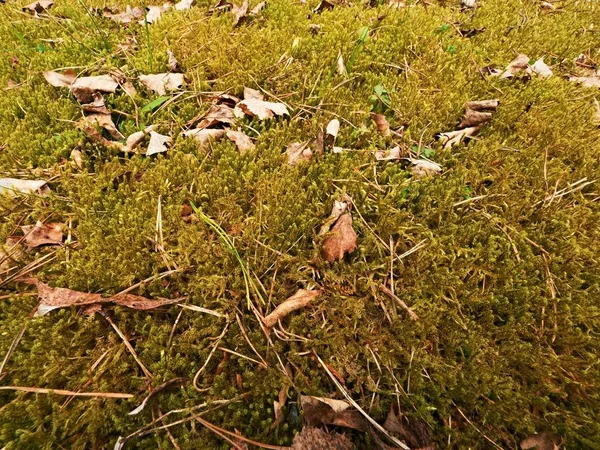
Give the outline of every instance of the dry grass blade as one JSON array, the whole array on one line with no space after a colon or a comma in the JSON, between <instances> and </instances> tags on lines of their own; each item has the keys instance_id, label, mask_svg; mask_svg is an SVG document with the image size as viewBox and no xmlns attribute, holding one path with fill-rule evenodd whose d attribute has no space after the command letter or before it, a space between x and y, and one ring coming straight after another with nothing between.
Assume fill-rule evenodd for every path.
<instances>
[{"instance_id":1,"label":"dry grass blade","mask_svg":"<svg viewBox=\"0 0 600 450\"><path fill-rule=\"evenodd\" d=\"M380 289L398 303L401 307L405 309L409 315L410 318L415 321L419 320L419 318L417 314L413 312L409 306L392 292L389 288L387 288L384 284L380 285Z\"/></svg>"},{"instance_id":2,"label":"dry grass blade","mask_svg":"<svg viewBox=\"0 0 600 450\"><path fill-rule=\"evenodd\" d=\"M128 399L134 397L134 395L125 393L99 392L79 392L57 389L52 389L18 386L0 386L0 390L10 390L24 392L43 394L53 394L66 396L83 397L110 398Z\"/></svg>"}]
</instances>

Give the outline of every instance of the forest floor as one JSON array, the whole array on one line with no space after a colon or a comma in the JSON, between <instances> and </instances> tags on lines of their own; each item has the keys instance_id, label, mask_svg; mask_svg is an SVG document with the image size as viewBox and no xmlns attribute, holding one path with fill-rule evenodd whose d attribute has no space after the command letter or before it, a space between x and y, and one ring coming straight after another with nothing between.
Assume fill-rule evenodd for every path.
<instances>
[{"instance_id":1,"label":"forest floor","mask_svg":"<svg viewBox=\"0 0 600 450\"><path fill-rule=\"evenodd\" d=\"M0 9L0 449L275 448L488 449L555 448L600 449L600 226L600 3L588 0L521 0L349 2L306 0L267 0L266 4L192 1L161 5L131 4L117 0L41 0L33 4L6 0Z\"/></svg>"}]
</instances>

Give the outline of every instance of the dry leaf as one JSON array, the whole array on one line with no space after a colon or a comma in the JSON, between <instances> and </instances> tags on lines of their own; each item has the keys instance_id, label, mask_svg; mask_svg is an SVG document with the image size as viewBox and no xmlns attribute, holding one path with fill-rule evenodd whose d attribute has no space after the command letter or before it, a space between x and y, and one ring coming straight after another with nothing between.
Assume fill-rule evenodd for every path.
<instances>
[{"instance_id":1,"label":"dry leaf","mask_svg":"<svg viewBox=\"0 0 600 450\"><path fill-rule=\"evenodd\" d=\"M69 87L76 79L76 73L72 70L67 70L66 72L60 73L53 71L46 71L42 73L44 77L48 83L55 87Z\"/></svg>"},{"instance_id":2,"label":"dry leaf","mask_svg":"<svg viewBox=\"0 0 600 450\"><path fill-rule=\"evenodd\" d=\"M113 138L118 139L124 139L124 137L118 130L113 122L110 114L91 114L83 117L79 122L82 129L87 129L91 127L93 128L97 126L101 128L106 130Z\"/></svg>"},{"instance_id":3,"label":"dry leaf","mask_svg":"<svg viewBox=\"0 0 600 450\"><path fill-rule=\"evenodd\" d=\"M548 11L556 9L555 8L555 6L551 3L546 1L542 1L540 4L540 8L544 10L548 10Z\"/></svg>"},{"instance_id":4,"label":"dry leaf","mask_svg":"<svg viewBox=\"0 0 600 450\"><path fill-rule=\"evenodd\" d=\"M234 16L234 20L233 25L236 26L240 24L247 15L248 13L249 6L249 2L248 0L244 0L241 6L238 7L237 5L233 4L232 7L232 12Z\"/></svg>"},{"instance_id":5,"label":"dry leaf","mask_svg":"<svg viewBox=\"0 0 600 450\"><path fill-rule=\"evenodd\" d=\"M232 6L233 5L226 0L218 0L217 3L209 8L209 14L213 14L216 12L222 12L231 9Z\"/></svg>"},{"instance_id":6,"label":"dry leaf","mask_svg":"<svg viewBox=\"0 0 600 450\"><path fill-rule=\"evenodd\" d=\"M308 142L302 143L295 142L289 145L286 150L287 160L288 165L293 166L305 161L311 161L313 154L312 150L308 146Z\"/></svg>"},{"instance_id":7,"label":"dry leaf","mask_svg":"<svg viewBox=\"0 0 600 450\"><path fill-rule=\"evenodd\" d=\"M370 116L376 125L379 133L383 135L383 136L387 136L391 135L390 126L385 116L385 115L377 113L371 113Z\"/></svg>"},{"instance_id":8,"label":"dry leaf","mask_svg":"<svg viewBox=\"0 0 600 450\"><path fill-rule=\"evenodd\" d=\"M327 219L322 225L318 234L320 236L322 236L329 232L334 224L342 214L349 211L351 207L351 201L352 200L348 199L343 201L339 201L335 200L330 215Z\"/></svg>"},{"instance_id":9,"label":"dry leaf","mask_svg":"<svg viewBox=\"0 0 600 450\"><path fill-rule=\"evenodd\" d=\"M78 90L87 90L95 92L98 91L108 93L114 93L119 85L115 79L109 75L101 75L99 76L89 76L76 78L70 86L71 90L75 93Z\"/></svg>"},{"instance_id":10,"label":"dry leaf","mask_svg":"<svg viewBox=\"0 0 600 450\"><path fill-rule=\"evenodd\" d=\"M553 74L552 70L546 65L542 58L539 58L534 64L528 68L528 73L533 73L543 78L547 78L552 76Z\"/></svg>"},{"instance_id":11,"label":"dry leaf","mask_svg":"<svg viewBox=\"0 0 600 450\"><path fill-rule=\"evenodd\" d=\"M177 10L184 10L191 9L194 0L182 0L175 4L174 8Z\"/></svg>"},{"instance_id":12,"label":"dry leaf","mask_svg":"<svg viewBox=\"0 0 600 450\"><path fill-rule=\"evenodd\" d=\"M73 149L70 155L71 163L75 168L79 169L83 169L83 164L82 153L81 151L77 149Z\"/></svg>"},{"instance_id":13,"label":"dry leaf","mask_svg":"<svg viewBox=\"0 0 600 450\"><path fill-rule=\"evenodd\" d=\"M170 72L175 72L180 69L179 68L179 64L174 54L171 50L168 49L167 52L168 59L167 68L168 68Z\"/></svg>"},{"instance_id":14,"label":"dry leaf","mask_svg":"<svg viewBox=\"0 0 600 450\"><path fill-rule=\"evenodd\" d=\"M171 137L164 135L158 133L154 131L149 131L150 139L146 153L146 156L148 156L159 153L166 152L171 144Z\"/></svg>"},{"instance_id":15,"label":"dry leaf","mask_svg":"<svg viewBox=\"0 0 600 450\"><path fill-rule=\"evenodd\" d=\"M244 99L247 100L251 99L258 100L264 100L264 94L259 90L247 87L244 87Z\"/></svg>"},{"instance_id":16,"label":"dry leaf","mask_svg":"<svg viewBox=\"0 0 600 450\"><path fill-rule=\"evenodd\" d=\"M338 219L328 235L325 238L323 242L323 254L326 260L330 262L343 259L344 255L347 253L351 253L357 248L357 236L352 226L352 218L350 213L344 213Z\"/></svg>"},{"instance_id":17,"label":"dry leaf","mask_svg":"<svg viewBox=\"0 0 600 450\"><path fill-rule=\"evenodd\" d=\"M274 411L275 421L271 425L269 429L271 430L274 429L282 423L285 417L283 411L283 409L287 401L288 397L287 393L288 389L288 385L284 385L279 391L278 400L274 400Z\"/></svg>"},{"instance_id":18,"label":"dry leaf","mask_svg":"<svg viewBox=\"0 0 600 450\"><path fill-rule=\"evenodd\" d=\"M559 450L562 444L563 440L560 435L553 432L544 431L538 434L535 434L528 437L521 442L520 445L523 450L533 449L540 450Z\"/></svg>"},{"instance_id":19,"label":"dry leaf","mask_svg":"<svg viewBox=\"0 0 600 450\"><path fill-rule=\"evenodd\" d=\"M141 75L138 78L145 87L161 95L166 95L167 92L171 92L180 89L184 82L184 75L180 73L159 73L161 74Z\"/></svg>"},{"instance_id":20,"label":"dry leaf","mask_svg":"<svg viewBox=\"0 0 600 450\"><path fill-rule=\"evenodd\" d=\"M444 144L444 148L447 149L462 142L462 140L468 137L471 137L478 132L481 128L481 126L473 126L475 127L470 127L459 130L444 133L440 133L438 139Z\"/></svg>"},{"instance_id":21,"label":"dry leaf","mask_svg":"<svg viewBox=\"0 0 600 450\"><path fill-rule=\"evenodd\" d=\"M263 319L263 323L270 328L274 326L279 320L285 317L292 312L302 308L311 303L314 299L320 295L321 291L319 290L310 290L300 289L292 296L279 305L269 314Z\"/></svg>"},{"instance_id":22,"label":"dry leaf","mask_svg":"<svg viewBox=\"0 0 600 450\"><path fill-rule=\"evenodd\" d=\"M585 87L594 88L600 88L600 69L596 71L592 70L588 70L586 76L574 76L568 77L570 81L578 83Z\"/></svg>"},{"instance_id":23,"label":"dry leaf","mask_svg":"<svg viewBox=\"0 0 600 450\"><path fill-rule=\"evenodd\" d=\"M226 130L220 129L194 129L183 132L183 135L187 137L193 137L203 146L207 144L210 140L217 141L223 138L226 134Z\"/></svg>"},{"instance_id":24,"label":"dry leaf","mask_svg":"<svg viewBox=\"0 0 600 450\"><path fill-rule=\"evenodd\" d=\"M378 161L386 161L397 160L401 159L401 150L400 146L396 146L391 149L376 151L375 154L375 159Z\"/></svg>"},{"instance_id":25,"label":"dry leaf","mask_svg":"<svg viewBox=\"0 0 600 450\"><path fill-rule=\"evenodd\" d=\"M47 194L50 189L46 186L47 182L43 180L25 180L10 178L0 178L0 195L9 194L7 195L14 196L18 193L22 193L27 194L36 192L41 195Z\"/></svg>"},{"instance_id":26,"label":"dry leaf","mask_svg":"<svg viewBox=\"0 0 600 450\"><path fill-rule=\"evenodd\" d=\"M30 12L36 14L44 12L51 7L55 3L51 0L40 0L32 3L23 7L22 10L26 12Z\"/></svg>"},{"instance_id":27,"label":"dry leaf","mask_svg":"<svg viewBox=\"0 0 600 450\"><path fill-rule=\"evenodd\" d=\"M314 8L313 12L315 13L319 13L326 10L331 10L334 8L335 4L327 0L321 0L319 4Z\"/></svg>"},{"instance_id":28,"label":"dry leaf","mask_svg":"<svg viewBox=\"0 0 600 450\"><path fill-rule=\"evenodd\" d=\"M250 14L251 16L255 16L259 14L266 6L266 3L267 2L263 1L259 3L250 11Z\"/></svg>"},{"instance_id":29,"label":"dry leaf","mask_svg":"<svg viewBox=\"0 0 600 450\"><path fill-rule=\"evenodd\" d=\"M58 245L62 244L64 224L58 223L51 223L45 224L39 221L34 225L27 225L21 226L21 229L24 234L24 241L29 249L45 245Z\"/></svg>"},{"instance_id":30,"label":"dry leaf","mask_svg":"<svg viewBox=\"0 0 600 450\"><path fill-rule=\"evenodd\" d=\"M244 133L239 131L227 130L226 135L231 141L235 143L237 147L241 154L244 154L247 150L252 150L256 147L251 138Z\"/></svg>"},{"instance_id":31,"label":"dry leaf","mask_svg":"<svg viewBox=\"0 0 600 450\"><path fill-rule=\"evenodd\" d=\"M239 118L241 118L245 115L256 117L260 120L272 118L276 116L290 115L285 104L277 102L270 102L255 98L247 98L247 97L237 104L234 110L234 115Z\"/></svg>"},{"instance_id":32,"label":"dry leaf","mask_svg":"<svg viewBox=\"0 0 600 450\"><path fill-rule=\"evenodd\" d=\"M302 395L300 399L305 423L309 426L336 425L356 429L362 431L367 431L367 423L363 416L346 401L319 397L306 396Z\"/></svg>"},{"instance_id":33,"label":"dry leaf","mask_svg":"<svg viewBox=\"0 0 600 450\"><path fill-rule=\"evenodd\" d=\"M233 108L225 104L216 104L211 106L207 113L203 116L198 116L188 122L188 125L191 125L201 119L202 119L196 128L211 128L219 124L232 124L235 120Z\"/></svg>"},{"instance_id":34,"label":"dry leaf","mask_svg":"<svg viewBox=\"0 0 600 450\"><path fill-rule=\"evenodd\" d=\"M101 303L111 303L137 310L150 310L161 306L173 304L182 300L180 299L168 300L170 299L153 300L140 296L129 294L121 294L106 298L103 297L99 294L86 293L65 288L53 288L38 280L29 278L26 282L37 286L39 303L35 316L42 316L55 309L73 306L83 306Z\"/></svg>"},{"instance_id":35,"label":"dry leaf","mask_svg":"<svg viewBox=\"0 0 600 450\"><path fill-rule=\"evenodd\" d=\"M439 174L442 170L441 166L433 162L427 160L410 158L404 158L411 163L411 171L415 178L422 178Z\"/></svg>"},{"instance_id":36,"label":"dry leaf","mask_svg":"<svg viewBox=\"0 0 600 450\"><path fill-rule=\"evenodd\" d=\"M350 439L343 434L335 433L328 433L324 430L320 428L310 427L304 427L301 431L295 435L291 450L353 450L356 448Z\"/></svg>"},{"instance_id":37,"label":"dry leaf","mask_svg":"<svg viewBox=\"0 0 600 450\"><path fill-rule=\"evenodd\" d=\"M98 92L93 93L92 102L84 104L82 106L83 111L89 113L94 113L99 114L110 115L110 111L107 108L105 104L105 100L103 96Z\"/></svg>"},{"instance_id":38,"label":"dry leaf","mask_svg":"<svg viewBox=\"0 0 600 450\"><path fill-rule=\"evenodd\" d=\"M163 12L168 11L171 7L171 3L166 3L161 6L146 6L146 13L143 19L138 22L141 25L145 25L146 23L151 24L159 20Z\"/></svg>"},{"instance_id":39,"label":"dry leaf","mask_svg":"<svg viewBox=\"0 0 600 450\"><path fill-rule=\"evenodd\" d=\"M124 24L128 24L134 21L138 20L143 19L144 15L144 10L139 7L130 8L129 4L124 12L116 13L108 8L104 8L103 12L103 16L112 20L118 23Z\"/></svg>"},{"instance_id":40,"label":"dry leaf","mask_svg":"<svg viewBox=\"0 0 600 450\"><path fill-rule=\"evenodd\" d=\"M383 427L387 430L401 437L407 444L410 448L419 449L429 448L433 449L436 447L429 447L431 444L431 438L428 426L424 421L413 418L407 418L399 409L399 405L395 402L391 405Z\"/></svg>"},{"instance_id":41,"label":"dry leaf","mask_svg":"<svg viewBox=\"0 0 600 450\"><path fill-rule=\"evenodd\" d=\"M58 87L68 87L77 100L81 103L91 103L96 101L95 94L99 92L114 93L119 85L117 81L109 75L91 76L77 78L73 71L69 70L62 73L51 71L47 71L43 73L44 78L53 86Z\"/></svg>"},{"instance_id":42,"label":"dry leaf","mask_svg":"<svg viewBox=\"0 0 600 450\"><path fill-rule=\"evenodd\" d=\"M464 10L465 9L472 9L476 7L477 5L477 0L461 0L461 4Z\"/></svg>"},{"instance_id":43,"label":"dry leaf","mask_svg":"<svg viewBox=\"0 0 600 450\"><path fill-rule=\"evenodd\" d=\"M517 73L528 69L529 65L529 57L524 54L519 54L507 67L500 75L501 79L513 77Z\"/></svg>"}]
</instances>

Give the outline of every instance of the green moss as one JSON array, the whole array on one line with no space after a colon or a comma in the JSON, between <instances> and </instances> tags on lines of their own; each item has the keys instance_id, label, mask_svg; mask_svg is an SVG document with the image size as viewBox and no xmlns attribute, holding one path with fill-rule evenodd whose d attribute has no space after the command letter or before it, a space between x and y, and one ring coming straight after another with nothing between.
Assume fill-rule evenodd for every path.
<instances>
[{"instance_id":1,"label":"green moss","mask_svg":"<svg viewBox=\"0 0 600 450\"><path fill-rule=\"evenodd\" d=\"M249 340L270 365L267 370L246 359L216 351L199 380L200 394L188 383L161 392L140 415L128 416L147 393L148 381L109 323L99 315L85 318L74 309L56 310L41 318L25 319L37 303L29 286L15 282L0 288L0 355L4 355L26 319L28 328L1 376L1 384L136 394L133 400L89 399L0 391L0 444L8 449L53 448L112 448L116 440L150 423L158 413L223 399L242 398L206 414L206 420L260 441L288 446L302 422L297 418L300 394L340 397L322 368L305 352L313 350L342 375L352 396L381 422L398 395L405 411L427 422L439 447L484 448L488 442L459 415L458 407L485 436L508 448L533 431L552 430L566 436L569 448L600 448L598 266L600 208L595 184L542 205L545 196L585 177L591 181L600 177L597 153L600 135L592 122L594 92L565 80L580 52L600 62L600 37L590 29L599 7L591 2L566 4L560 12L545 14L534 0L484 1L474 14L460 11L459 1L394 10L356 4L314 14L310 6L287 0L275 0L251 23L233 29L231 13L208 16L209 2L200 0L190 11L168 13L150 28L150 47L143 26L122 27L105 18L88 16L82 2L58 2L51 11L56 20L32 20L8 4L1 19L0 87L11 81L21 85L3 92L0 107L0 173L52 178L50 197L0 198L0 241L19 232L17 226L43 220L70 223L74 245L58 250L55 259L34 274L53 285L110 295L168 269L166 261L183 269L167 278L143 284L136 292L151 297L186 297L186 302L241 317ZM126 135L152 123L175 136L173 148L158 157L126 156L89 141L75 125L81 112L66 90L50 87L41 76L44 70L70 67L87 74L100 74L118 68L132 78L145 73L166 71L166 48L173 50L187 76L186 93L157 112L138 112L157 97L136 83L139 93L133 100L121 92L105 96L119 130ZM208 357L225 320L174 306L141 313L116 307L109 313L155 378L152 387L179 376L191 380ZM224 91L241 96L244 86L258 85L289 103L292 117L266 123L245 119L241 128L256 139L256 150L240 155L232 142L222 141L204 150L179 134L187 121L209 107L200 92ZM184 222L180 208L191 201L224 228L270 299L269 310L301 287L320 285L325 291L313 305L284 319L285 330L309 339L268 342L247 306L241 267L204 222ZM391 140L377 135L369 116L374 87L384 85L392 102L386 113L393 126L404 126L403 144L429 147L445 171L440 177L417 181L398 163L373 163L372 150L389 147ZM343 192L354 198L353 226L359 236L358 249L343 262L330 265L319 256L318 227ZM473 141L446 151L435 142L435 132L453 129L467 100L500 98L499 110ZM356 152L318 156L310 165L287 167L283 153L288 143L312 139L334 115L344 119L337 143ZM518 51L553 65L554 78L525 81L481 77L477 69L492 62L503 68ZM426 239L426 246L394 264L395 290L421 318L415 323L380 293L379 285L389 280L389 237L400 255ZM188 422L169 429L181 448L228 448L226 444L198 423ZM294 371L284 423L272 430L273 403L285 381L274 352ZM235 320L219 346L256 359ZM162 431L128 441L126 448L168 448L170 438ZM160 197L165 256L155 252L155 220ZM83 152L84 170L74 170L66 161L74 147ZM338 53L353 63L348 78L336 73ZM24 256L22 266L51 251L42 247ZM359 52L355 51L360 30L371 29ZM485 29L471 38L462 37L456 29ZM355 441L368 449L368 438L355 434ZM311 34L310 24L321 25L320 34ZM135 48L118 47L135 39ZM95 0L86 7L105 6Z\"/></svg>"}]
</instances>

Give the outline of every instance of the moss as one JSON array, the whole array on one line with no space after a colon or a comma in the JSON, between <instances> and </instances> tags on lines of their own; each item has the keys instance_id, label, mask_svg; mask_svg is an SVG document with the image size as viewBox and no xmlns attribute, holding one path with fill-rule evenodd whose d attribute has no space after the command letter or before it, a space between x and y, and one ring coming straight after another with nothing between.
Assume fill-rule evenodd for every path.
<instances>
[{"instance_id":1,"label":"moss","mask_svg":"<svg viewBox=\"0 0 600 450\"><path fill-rule=\"evenodd\" d=\"M166 261L183 269L169 278L142 284L136 292L151 297L186 297L186 302L241 317L248 338L270 365L267 370L246 359L216 351L199 380L202 394L188 384L161 392L139 416L128 415L148 392L148 381L109 323L100 316L86 318L73 309L57 310L41 318L25 319L37 303L27 286L16 282L0 287L0 354L4 355L26 319L28 328L2 374L2 384L136 394L133 400L87 399L0 391L0 443L8 449L43 448L111 448L117 440L150 423L159 411L188 408L206 401L242 398L206 414L206 420L260 441L289 446L300 425L298 395L339 396L325 372L305 353L313 350L344 377L347 389L380 422L396 398L411 415L427 422L439 446L483 449L488 442L461 417L458 408L489 438L508 448L533 431L552 430L566 437L570 448L599 448L598 288L599 212L595 185L540 205L546 195L584 178L597 181L599 133L592 122L594 92L565 80L580 52L600 61L598 34L589 30L599 7L591 2L565 4L559 13L544 13L533 0L484 1L474 14L461 12L458 1L393 10L356 3L315 14L309 6L287 0L275 0L252 22L233 29L231 14L208 15L209 3L201 0L189 11L168 13L148 30L134 23L124 28L104 18L87 15L82 3L57 3L52 10L57 20L31 20L9 4L1 20L0 86L10 81L21 85L3 92L0 107L0 173L52 178L50 197L0 198L0 242L24 224L42 220L68 222L76 245L57 250L56 257L34 274L55 286L112 294L168 269L164 256L154 251L155 219L160 196ZM91 75L119 68L129 76L166 70L166 48L173 50L187 76L186 93L157 112L139 112L157 96L140 87L135 100L121 93L105 96L118 128L126 135L151 123L175 136L173 148L158 157L126 156L89 141L73 124L81 116L75 100L64 90L48 86L41 72L67 66ZM206 360L225 320L172 306L147 313L115 308L109 313L153 375L152 387L179 376L191 379ZM208 107L200 92L224 91L241 96L244 86L258 85L289 103L293 117L265 123L245 119L240 127L256 140L256 150L242 155L226 140L203 150L179 134L184 123ZM284 319L285 329L309 340L276 340L270 346L246 304L241 267L203 222L187 223L179 215L185 202L192 202L229 232L241 256L263 287L270 309L301 287L320 285L325 293L311 306ZM403 145L424 147L445 170L440 177L417 181L398 163L373 163L372 150L389 147L391 140L377 135L369 116L376 85L384 86L392 101L386 113L393 126L404 126ZM329 265L319 255L318 227L343 192L355 199L354 225L360 247L343 262ZM455 127L465 100L500 98L499 110L474 141L449 150L439 147L433 135ZM357 151L316 157L311 165L286 166L283 152L289 142L312 139L334 115L344 119L337 143ZM516 51L547 59L556 73L552 79L482 79L477 68L492 63L505 66ZM400 255L426 239L426 246L394 264L395 290L421 319L413 323L377 287L389 279L389 238ZM227 448L226 444L198 423L188 422L169 429L181 448ZM272 430L274 400L287 382L280 372L275 351L294 371L285 422ZM255 358L236 321L219 346ZM165 448L172 444L162 431L128 441L126 448ZM74 147L83 152L84 170L74 170L66 161ZM348 78L336 73L338 53L347 61L355 54ZM51 251L42 247L24 256L22 266ZM371 30L363 46L355 51L361 28ZM469 39L456 30L460 29L484 29ZM368 449L368 436L353 435L354 441ZM320 34L311 33L310 24L321 25ZM135 49L121 47L135 38ZM87 7L105 6L94 0Z\"/></svg>"}]
</instances>

